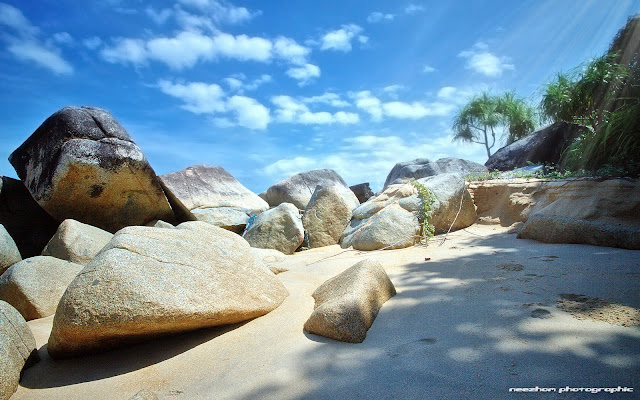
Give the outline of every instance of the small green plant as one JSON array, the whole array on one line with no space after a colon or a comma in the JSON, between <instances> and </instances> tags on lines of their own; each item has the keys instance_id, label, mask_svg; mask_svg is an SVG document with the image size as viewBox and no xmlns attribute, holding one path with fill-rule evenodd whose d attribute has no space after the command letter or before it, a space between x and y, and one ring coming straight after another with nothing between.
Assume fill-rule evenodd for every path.
<instances>
[{"instance_id":1,"label":"small green plant","mask_svg":"<svg viewBox=\"0 0 640 400\"><path fill-rule=\"evenodd\" d=\"M418 190L418 196L421 201L421 208L418 212L418 219L421 225L421 241L423 241L426 245L430 239L433 238L435 232L435 228L431 221L433 210L433 204L435 201L435 197L431 190L416 180L411 180L408 182Z\"/></svg>"}]
</instances>

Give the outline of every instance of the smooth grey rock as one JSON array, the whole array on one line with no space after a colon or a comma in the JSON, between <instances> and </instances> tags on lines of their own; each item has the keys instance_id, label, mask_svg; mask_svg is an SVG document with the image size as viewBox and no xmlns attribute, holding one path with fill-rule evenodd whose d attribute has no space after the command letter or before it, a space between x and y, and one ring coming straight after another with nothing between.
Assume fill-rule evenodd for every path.
<instances>
[{"instance_id":1,"label":"smooth grey rock","mask_svg":"<svg viewBox=\"0 0 640 400\"><path fill-rule=\"evenodd\" d=\"M242 234L250 217L246 211L233 207L219 207L217 208L200 208L191 210L192 213L198 221L206 222L211 224L231 231L240 234Z\"/></svg>"},{"instance_id":2,"label":"smooth grey rock","mask_svg":"<svg viewBox=\"0 0 640 400\"><path fill-rule=\"evenodd\" d=\"M111 232L130 225L143 225L154 219L174 221L174 215L155 174L142 152L121 125L105 110L87 107L66 107L53 114L17 149L10 155L9 160L35 200L52 216L59 221L71 218Z\"/></svg>"},{"instance_id":3,"label":"smooth grey rock","mask_svg":"<svg viewBox=\"0 0 640 400\"><path fill-rule=\"evenodd\" d=\"M0 275L2 275L9 267L18 262L22 260L20 253L15 243L10 235L1 223L0 226Z\"/></svg>"},{"instance_id":4,"label":"smooth grey rock","mask_svg":"<svg viewBox=\"0 0 640 400\"><path fill-rule=\"evenodd\" d=\"M159 336L196 329L236 323L261 316L278 307L289 294L283 284L255 258L247 242L232 232L198 221L182 223L175 229L144 227L129 227L117 232L113 239L85 268L68 287L57 308L48 345L49 354L56 359L100 351Z\"/></svg>"},{"instance_id":5,"label":"smooth grey rock","mask_svg":"<svg viewBox=\"0 0 640 400\"><path fill-rule=\"evenodd\" d=\"M42 252L42 256L51 256L62 260L66 260L77 264L86 265L112 238L113 234L96 227L91 226L72 219L67 219L61 223L56 232Z\"/></svg>"},{"instance_id":6,"label":"smooth grey rock","mask_svg":"<svg viewBox=\"0 0 640 400\"><path fill-rule=\"evenodd\" d=\"M312 196L316 186L337 186L345 200L352 210L361 205L356 196L346 184L339 174L330 169L321 169L304 172L294 175L272 186L259 196L265 199L272 208L283 203L289 203L294 204L299 210L304 210Z\"/></svg>"},{"instance_id":7,"label":"smooth grey rock","mask_svg":"<svg viewBox=\"0 0 640 400\"><path fill-rule=\"evenodd\" d=\"M49 256L37 256L23 260L9 268L0 278L0 299L9 303L19 311L26 320L43 318L54 314L59 301L69 284L85 266Z\"/></svg>"},{"instance_id":8,"label":"smooth grey rock","mask_svg":"<svg viewBox=\"0 0 640 400\"><path fill-rule=\"evenodd\" d=\"M25 320L18 311L9 304L0 300L0 361L0 399L5 400L9 399L17 389L20 379L22 371L36 363L40 360L37 350L35 339Z\"/></svg>"},{"instance_id":9,"label":"smooth grey rock","mask_svg":"<svg viewBox=\"0 0 640 400\"><path fill-rule=\"evenodd\" d=\"M434 225L436 234L445 233L451 228L452 231L463 229L472 225L477 219L476 210L471 196L466 186L465 180L461 175L452 173L447 173L420 179L418 182L429 188L436 199L432 207L432 216L431 223Z\"/></svg>"},{"instance_id":10,"label":"smooth grey rock","mask_svg":"<svg viewBox=\"0 0 640 400\"><path fill-rule=\"evenodd\" d=\"M15 179L2 176L0 180L0 222L10 234L18 248L23 258L39 255L60 224L38 205L22 182Z\"/></svg>"},{"instance_id":11,"label":"smooth grey rock","mask_svg":"<svg viewBox=\"0 0 640 400\"><path fill-rule=\"evenodd\" d=\"M254 247L277 250L285 254L293 254L298 247L304 242L304 230L298 208L292 204L288 203L283 203L278 206L262 213L258 215L253 223L245 232L244 237L251 246Z\"/></svg>"},{"instance_id":12,"label":"smooth grey rock","mask_svg":"<svg viewBox=\"0 0 640 400\"><path fill-rule=\"evenodd\" d=\"M415 236L419 234L420 228L418 220L415 214L407 211L395 203L388 206L367 220L361 220L357 228L348 227L343 234L341 246L343 248L353 247L355 249L368 251L382 249L395 249L408 247L414 245L418 240Z\"/></svg>"},{"instance_id":13,"label":"smooth grey rock","mask_svg":"<svg viewBox=\"0 0 640 400\"><path fill-rule=\"evenodd\" d=\"M309 246L315 248L337 244L344 230L348 226L352 216L352 212L349 204L347 204L338 188L334 186L322 187L324 186L317 186L309 202L302 218L303 225L308 234Z\"/></svg>"},{"instance_id":14,"label":"smooth grey rock","mask_svg":"<svg viewBox=\"0 0 640 400\"><path fill-rule=\"evenodd\" d=\"M419 179L444 173L457 173L463 176L471 174L480 174L488 172L487 168L480 164L462 159L454 158L443 158L433 162L427 159L418 159L405 162L397 163L390 172L386 179L383 190L393 184L401 184L412 179L419 180Z\"/></svg>"},{"instance_id":15,"label":"smooth grey rock","mask_svg":"<svg viewBox=\"0 0 640 400\"><path fill-rule=\"evenodd\" d=\"M397 293L394 286L379 262L370 259L366 259L356 264L342 273L330 279L321 285L313 294L315 301L314 311L303 327L307 332L350 343L360 343L365 340L367 331L373 323L380 309L385 302Z\"/></svg>"},{"instance_id":16,"label":"smooth grey rock","mask_svg":"<svg viewBox=\"0 0 640 400\"><path fill-rule=\"evenodd\" d=\"M536 164L557 164L560 160L561 155L571 142L582 133L586 132L586 128L573 124L561 121L534 132L527 136L512 143L498 150L490 156L485 165L488 169L493 170L505 171L521 167L527 166L529 162Z\"/></svg>"}]
</instances>

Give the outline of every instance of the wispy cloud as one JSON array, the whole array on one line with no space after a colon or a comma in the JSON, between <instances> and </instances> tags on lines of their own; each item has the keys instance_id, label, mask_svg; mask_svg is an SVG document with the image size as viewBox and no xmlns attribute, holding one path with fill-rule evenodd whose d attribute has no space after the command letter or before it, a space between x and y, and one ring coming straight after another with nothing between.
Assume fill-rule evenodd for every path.
<instances>
[{"instance_id":1,"label":"wispy cloud","mask_svg":"<svg viewBox=\"0 0 640 400\"><path fill-rule=\"evenodd\" d=\"M423 73L431 73L436 71L437 70L433 67L429 65L425 65L423 68Z\"/></svg>"},{"instance_id":2,"label":"wispy cloud","mask_svg":"<svg viewBox=\"0 0 640 400\"><path fill-rule=\"evenodd\" d=\"M394 20L395 16L396 15L388 13L384 13L377 11L370 13L367 18L367 22L372 23L389 22Z\"/></svg>"},{"instance_id":3,"label":"wispy cloud","mask_svg":"<svg viewBox=\"0 0 640 400\"><path fill-rule=\"evenodd\" d=\"M351 97L355 99L356 107L368 113L374 122L378 122L382 121L384 117L414 120L432 116L447 116L455 109L455 105L447 102L424 102L420 101L408 102L399 101L383 102L370 91L363 91L355 93L351 93ZM385 88L387 92L395 93L399 88L391 86Z\"/></svg>"},{"instance_id":4,"label":"wispy cloud","mask_svg":"<svg viewBox=\"0 0 640 400\"><path fill-rule=\"evenodd\" d=\"M355 113L340 111L333 113L325 111L311 111L309 107L305 104L306 99L296 99L289 96L282 95L272 97L271 102L277 107L274 111L276 117L276 121L283 123L293 123L307 125L341 124L346 125L355 124L359 122L359 115Z\"/></svg>"},{"instance_id":5,"label":"wispy cloud","mask_svg":"<svg viewBox=\"0 0 640 400\"><path fill-rule=\"evenodd\" d=\"M74 71L73 66L63 57L61 49L56 46L56 44L69 44L73 42L73 38L66 32L53 34L51 40L42 40L40 29L33 25L23 14L19 9L10 5L4 3L0 3L0 25L9 29L10 33L0 36L6 45L6 50L17 59L26 63L33 63L49 70L55 74L60 75L71 75Z\"/></svg>"},{"instance_id":6,"label":"wispy cloud","mask_svg":"<svg viewBox=\"0 0 640 400\"><path fill-rule=\"evenodd\" d=\"M477 42L472 48L463 51L458 54L459 57L466 59L465 68L469 69L477 73L493 78L500 77L504 71L510 70L514 70L515 66L511 64L508 57L499 57L489 51L489 48L487 44L482 42Z\"/></svg>"},{"instance_id":7,"label":"wispy cloud","mask_svg":"<svg viewBox=\"0 0 640 400\"><path fill-rule=\"evenodd\" d=\"M287 70L286 74L293 79L298 80L298 84L301 86L304 86L320 76L321 72L319 67L315 65L309 63L299 66L293 67Z\"/></svg>"},{"instance_id":8,"label":"wispy cloud","mask_svg":"<svg viewBox=\"0 0 640 400\"><path fill-rule=\"evenodd\" d=\"M323 35L320 40L320 50L329 50L346 52L350 52L352 49L352 42L356 37L362 43L367 41L366 36L358 35L364 30L360 26L353 24L344 25L339 29L330 31Z\"/></svg>"}]
</instances>

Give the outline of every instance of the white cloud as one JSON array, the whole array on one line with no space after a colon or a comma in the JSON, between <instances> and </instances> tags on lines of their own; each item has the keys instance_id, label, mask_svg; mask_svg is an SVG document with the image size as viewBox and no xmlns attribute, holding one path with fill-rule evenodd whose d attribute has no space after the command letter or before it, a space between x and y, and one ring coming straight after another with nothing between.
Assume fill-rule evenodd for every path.
<instances>
[{"instance_id":1,"label":"white cloud","mask_svg":"<svg viewBox=\"0 0 640 400\"><path fill-rule=\"evenodd\" d=\"M320 47L321 50L330 50L346 52L350 52L352 49L351 41L363 30L360 26L353 24L344 25L339 29L328 32L321 38Z\"/></svg>"},{"instance_id":2,"label":"white cloud","mask_svg":"<svg viewBox=\"0 0 640 400\"><path fill-rule=\"evenodd\" d=\"M505 70L513 70L515 69L514 65L509 63L509 59L506 57L499 57L488 51L488 45L482 42L477 42L472 48L459 53L458 56L466 59L465 69L466 68L489 77L500 77Z\"/></svg>"},{"instance_id":3,"label":"white cloud","mask_svg":"<svg viewBox=\"0 0 640 400\"><path fill-rule=\"evenodd\" d=\"M380 121L385 117L389 117L399 119L420 119L429 116L448 116L456 107L452 104L436 102L428 103L415 101L411 103L403 102L399 101L383 102L369 91L363 91L350 94L355 99L355 103L357 107L370 114L372 120L376 122ZM393 85L386 88L386 92L395 93L399 88Z\"/></svg>"},{"instance_id":4,"label":"white cloud","mask_svg":"<svg viewBox=\"0 0 640 400\"><path fill-rule=\"evenodd\" d=\"M436 71L437 70L433 67L429 65L425 65L423 68L423 73L431 73Z\"/></svg>"},{"instance_id":5,"label":"white cloud","mask_svg":"<svg viewBox=\"0 0 640 400\"><path fill-rule=\"evenodd\" d=\"M406 89L404 85L394 84L396 85L391 85L387 86L382 89L384 93L385 93L390 97L394 99L398 99L398 92Z\"/></svg>"},{"instance_id":6,"label":"white cloud","mask_svg":"<svg viewBox=\"0 0 640 400\"><path fill-rule=\"evenodd\" d=\"M180 107L193 113L198 114L222 112L226 111L225 93L219 85L215 84L208 84L201 82L193 82L186 84L173 83L166 80L162 80L157 83L160 89L163 93L182 100L185 104Z\"/></svg>"},{"instance_id":7,"label":"white cloud","mask_svg":"<svg viewBox=\"0 0 640 400\"><path fill-rule=\"evenodd\" d=\"M252 98L239 95L228 97L219 85L200 82L180 83L175 83L165 80L160 80L157 87L164 93L183 101L181 108L196 114L208 114L217 115L213 122L220 127L226 127L239 126L254 130L262 130L266 129L271 120L269 109ZM227 116L222 116L230 113L233 117Z\"/></svg>"},{"instance_id":8,"label":"white cloud","mask_svg":"<svg viewBox=\"0 0 640 400\"><path fill-rule=\"evenodd\" d=\"M284 37L278 37L273 44L273 49L276 56L289 62L294 64L301 65L305 64L308 56L311 50L308 48L298 44L295 40Z\"/></svg>"},{"instance_id":9,"label":"white cloud","mask_svg":"<svg viewBox=\"0 0 640 400\"><path fill-rule=\"evenodd\" d=\"M289 96L279 95L281 96L274 96L271 100L276 107L275 113L277 121L283 123L296 123L306 125L343 124L354 124L359 122L359 116L355 113L340 111L333 114L325 111L315 112L311 111L308 106L304 103L305 99L295 99Z\"/></svg>"},{"instance_id":10,"label":"white cloud","mask_svg":"<svg viewBox=\"0 0 640 400\"><path fill-rule=\"evenodd\" d=\"M244 85L243 81L235 77L229 77L224 79L225 83L227 83L227 84L231 90L240 90L243 86Z\"/></svg>"},{"instance_id":11,"label":"white cloud","mask_svg":"<svg viewBox=\"0 0 640 400\"><path fill-rule=\"evenodd\" d=\"M383 113L381 101L377 97L373 96L370 91L361 91L353 95L356 101L356 107L363 110L368 113L369 113L373 121L381 121Z\"/></svg>"},{"instance_id":12,"label":"white cloud","mask_svg":"<svg viewBox=\"0 0 640 400\"><path fill-rule=\"evenodd\" d=\"M423 6L414 4L409 4L409 5L405 7L404 11L405 13L410 15L417 14L417 13L425 11L425 9Z\"/></svg>"},{"instance_id":13,"label":"white cloud","mask_svg":"<svg viewBox=\"0 0 640 400\"><path fill-rule=\"evenodd\" d=\"M217 23L236 24L246 22L261 14L261 11L250 12L247 8L235 6L226 1L210 0L178 0L181 4L195 8L210 15Z\"/></svg>"},{"instance_id":14,"label":"white cloud","mask_svg":"<svg viewBox=\"0 0 640 400\"><path fill-rule=\"evenodd\" d=\"M256 89L264 84L272 81L272 77L268 74L264 74L250 81L247 81L247 78L243 73L238 73L224 79L222 80L228 85L230 90L235 91L241 93L245 91L251 91Z\"/></svg>"},{"instance_id":15,"label":"white cloud","mask_svg":"<svg viewBox=\"0 0 640 400\"><path fill-rule=\"evenodd\" d=\"M456 92L458 90L454 87L448 86L444 87L443 87L437 92L437 97L447 99L451 98Z\"/></svg>"},{"instance_id":16,"label":"white cloud","mask_svg":"<svg viewBox=\"0 0 640 400\"><path fill-rule=\"evenodd\" d=\"M205 35L199 32L183 31L172 37L158 37L145 41L140 39L120 38L115 39L112 46L103 48L100 55L107 61L113 63L140 65L150 60L159 61L176 70L192 67L198 62L214 60L221 57L244 61L268 62L271 58L272 45L270 41L264 38L241 35L236 36L225 33L218 33L211 36Z\"/></svg>"},{"instance_id":17,"label":"white cloud","mask_svg":"<svg viewBox=\"0 0 640 400\"><path fill-rule=\"evenodd\" d=\"M89 49L94 50L101 46L103 42L101 41L103 40L96 36L88 38L87 38L82 41L83 45Z\"/></svg>"},{"instance_id":18,"label":"white cloud","mask_svg":"<svg viewBox=\"0 0 640 400\"><path fill-rule=\"evenodd\" d=\"M298 80L300 86L306 85L308 83L312 80L319 77L321 73L319 67L315 65L311 64L305 64L299 67L293 67L287 70L286 74L292 78Z\"/></svg>"},{"instance_id":19,"label":"white cloud","mask_svg":"<svg viewBox=\"0 0 640 400\"><path fill-rule=\"evenodd\" d=\"M289 159L281 159L265 167L264 171L266 174L271 176L288 177L297 173L312 169L316 162L312 159L307 157L297 157Z\"/></svg>"},{"instance_id":20,"label":"white cloud","mask_svg":"<svg viewBox=\"0 0 640 400\"><path fill-rule=\"evenodd\" d=\"M170 9L164 9L157 11L151 7L147 7L145 10L145 14L151 18L156 24L162 25L170 18L174 15L174 10Z\"/></svg>"},{"instance_id":21,"label":"white cloud","mask_svg":"<svg viewBox=\"0 0 640 400\"><path fill-rule=\"evenodd\" d=\"M4 3L0 3L0 26L6 26L13 32L10 34L3 34L0 37L6 44L6 50L17 59L26 63L34 63L58 75L68 75L72 74L74 70L72 65L61 55L61 50L53 44L58 43L69 44L73 42L73 38L66 32L59 33L52 35L52 40L48 40L44 42L37 37L40 35L40 30L29 21L18 8L12 6Z\"/></svg>"},{"instance_id":22,"label":"white cloud","mask_svg":"<svg viewBox=\"0 0 640 400\"><path fill-rule=\"evenodd\" d=\"M371 23L375 23L391 21L393 20L395 16L394 14L384 13L376 11L377 12L372 12L367 18L367 22Z\"/></svg>"},{"instance_id":23,"label":"white cloud","mask_svg":"<svg viewBox=\"0 0 640 400\"><path fill-rule=\"evenodd\" d=\"M271 119L269 109L255 100L248 97L235 95L230 98L227 103L227 110L235 114L238 125L244 127L255 130L265 130Z\"/></svg>"},{"instance_id":24,"label":"white cloud","mask_svg":"<svg viewBox=\"0 0 640 400\"><path fill-rule=\"evenodd\" d=\"M342 99L340 95L332 92L327 92L321 95L303 98L303 102L311 104L317 103L321 103L326 104L339 108L348 107L350 103Z\"/></svg>"}]
</instances>

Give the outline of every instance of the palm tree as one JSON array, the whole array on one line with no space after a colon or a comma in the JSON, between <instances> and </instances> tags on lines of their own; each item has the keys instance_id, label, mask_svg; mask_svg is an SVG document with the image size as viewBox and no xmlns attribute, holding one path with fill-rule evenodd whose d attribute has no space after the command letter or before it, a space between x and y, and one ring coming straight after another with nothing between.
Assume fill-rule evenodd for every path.
<instances>
[{"instance_id":1,"label":"palm tree","mask_svg":"<svg viewBox=\"0 0 640 400\"><path fill-rule=\"evenodd\" d=\"M498 106L497 99L485 91L479 95L474 97L467 105L463 107L453 121L454 141L463 141L481 144L485 146L488 158L491 156L491 149L495 143L495 129L501 122L501 117L497 110ZM489 137L491 137L491 144L489 144Z\"/></svg>"},{"instance_id":2,"label":"palm tree","mask_svg":"<svg viewBox=\"0 0 640 400\"><path fill-rule=\"evenodd\" d=\"M496 129L502 127L507 133L507 145L533 131L535 126L534 111L525 101L515 96L514 92L508 92L501 96L492 96L486 91L474 97L468 104L461 108L458 114L454 119L452 128L454 133L453 140L484 144L488 157L492 156L491 151L496 141Z\"/></svg>"},{"instance_id":3,"label":"palm tree","mask_svg":"<svg viewBox=\"0 0 640 400\"><path fill-rule=\"evenodd\" d=\"M544 118L552 122L565 121L572 122L574 115L572 108L573 102L572 103L575 83L569 74L559 72L554 81L546 85L545 92L541 99L540 110Z\"/></svg>"}]
</instances>

